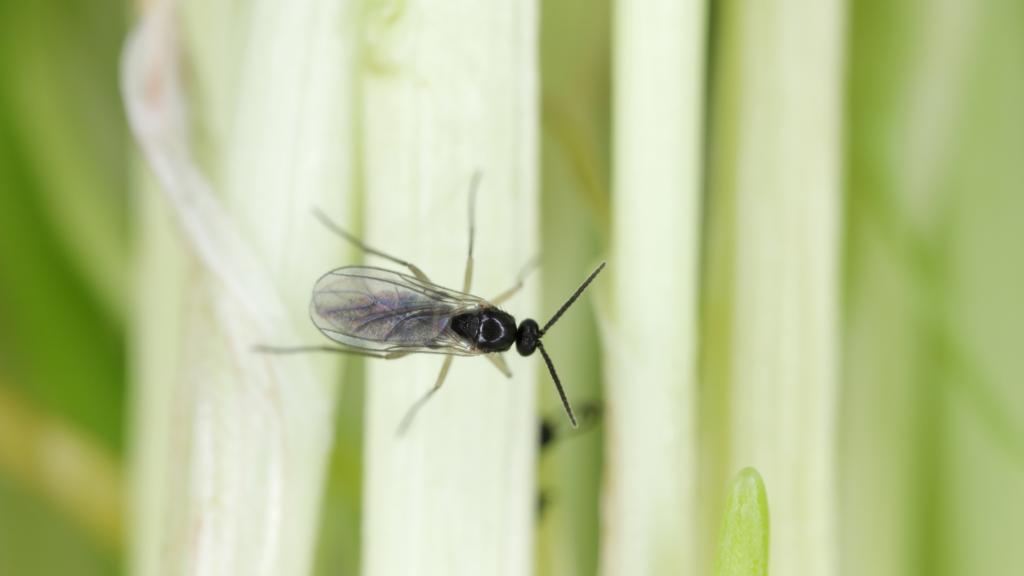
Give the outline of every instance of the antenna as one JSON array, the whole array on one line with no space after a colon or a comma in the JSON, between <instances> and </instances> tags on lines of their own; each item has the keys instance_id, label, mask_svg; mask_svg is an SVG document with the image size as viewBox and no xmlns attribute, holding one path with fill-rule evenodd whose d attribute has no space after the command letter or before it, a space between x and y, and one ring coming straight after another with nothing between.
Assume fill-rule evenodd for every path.
<instances>
[{"instance_id":1,"label":"antenna","mask_svg":"<svg viewBox=\"0 0 1024 576\"><path fill-rule=\"evenodd\" d=\"M578 428L577 421L565 392L551 360L539 339L536 345L541 353L549 370L551 376L554 382L566 412L573 428Z\"/></svg>"},{"instance_id":2,"label":"antenna","mask_svg":"<svg viewBox=\"0 0 1024 576\"><path fill-rule=\"evenodd\" d=\"M567 309L579 298L582 293L600 272L602 271L607 262L602 262L577 289L573 294L559 309L544 326L540 331L541 337L553 325L554 325Z\"/></svg>"},{"instance_id":3,"label":"antenna","mask_svg":"<svg viewBox=\"0 0 1024 576\"><path fill-rule=\"evenodd\" d=\"M550 327L554 325L565 312L580 296L594 279L605 267L606 262L602 262L587 278L539 331L536 341L536 348L540 350L562 402L573 429L578 427L577 421L553 363L541 342L541 338Z\"/></svg>"}]
</instances>

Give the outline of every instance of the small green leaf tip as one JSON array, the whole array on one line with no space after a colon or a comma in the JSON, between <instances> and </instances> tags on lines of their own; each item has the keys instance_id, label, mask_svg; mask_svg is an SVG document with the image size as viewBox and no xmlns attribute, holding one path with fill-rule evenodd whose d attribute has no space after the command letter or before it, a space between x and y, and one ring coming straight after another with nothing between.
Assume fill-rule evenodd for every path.
<instances>
[{"instance_id":1,"label":"small green leaf tip","mask_svg":"<svg viewBox=\"0 0 1024 576\"><path fill-rule=\"evenodd\" d=\"M765 576L768 572L769 519L767 497L763 481L759 473L753 468L748 467L740 471L734 478L725 508L717 553L716 576Z\"/></svg>"}]
</instances>

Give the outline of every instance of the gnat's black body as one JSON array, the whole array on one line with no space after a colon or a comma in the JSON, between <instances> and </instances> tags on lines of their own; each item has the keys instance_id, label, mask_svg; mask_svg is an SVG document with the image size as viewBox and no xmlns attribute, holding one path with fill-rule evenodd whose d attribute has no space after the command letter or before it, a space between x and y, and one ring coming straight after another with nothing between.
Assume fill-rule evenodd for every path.
<instances>
[{"instance_id":1,"label":"gnat's black body","mask_svg":"<svg viewBox=\"0 0 1024 576\"><path fill-rule=\"evenodd\" d=\"M552 362L541 343L544 334L576 300L605 265L601 263L542 328L532 319L523 320L518 326L512 315L498 308L499 304L511 297L522 287L525 270L512 288L489 300L469 294L473 269L473 200L475 196L470 193L470 243L462 291L452 290L434 283L416 266L367 246L318 212L316 216L330 229L369 254L381 257L408 269L412 275L372 266L347 266L330 271L317 281L310 304L310 318L321 332L342 347L312 346L285 348L263 347L264 352L332 351L388 359L415 353L448 354L434 385L409 411L399 427L400 433L407 427L418 409L444 382L453 356L483 355L507 376L511 375L501 355L515 344L519 355L528 356L540 349L572 426L577 426L575 417ZM478 174L474 181L474 190L479 178Z\"/></svg>"},{"instance_id":2,"label":"gnat's black body","mask_svg":"<svg viewBox=\"0 0 1024 576\"><path fill-rule=\"evenodd\" d=\"M503 352L509 349L516 338L516 323L514 318L509 314L497 308L489 307L478 310L456 315L451 320L451 329L483 353Z\"/></svg>"},{"instance_id":3,"label":"gnat's black body","mask_svg":"<svg viewBox=\"0 0 1024 576\"><path fill-rule=\"evenodd\" d=\"M524 357L533 355L540 337L538 324L532 319L526 319L517 328L514 316L498 308L488 307L476 311L460 314L452 318L451 325L454 331L484 353L506 352L515 342L518 353Z\"/></svg>"}]
</instances>

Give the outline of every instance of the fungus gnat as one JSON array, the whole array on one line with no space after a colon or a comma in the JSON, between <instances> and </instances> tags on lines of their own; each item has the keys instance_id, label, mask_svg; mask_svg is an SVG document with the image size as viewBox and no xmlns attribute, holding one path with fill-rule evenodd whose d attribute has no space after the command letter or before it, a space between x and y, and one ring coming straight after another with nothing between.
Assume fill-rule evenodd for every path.
<instances>
[{"instance_id":1,"label":"fungus gnat","mask_svg":"<svg viewBox=\"0 0 1024 576\"><path fill-rule=\"evenodd\" d=\"M473 257L475 196L481 175L475 174L469 196L469 246L462 291L455 291L434 283L416 265L370 247L343 229L317 209L313 214L329 229L364 252L407 268L412 275L371 266L346 266L330 271L319 279L314 286L310 307L311 320L323 334L342 346L257 347L260 351L282 353L317 351L337 352L391 360L413 353L447 354L433 387L411 406L399 426L399 435L406 430L419 409L445 382L453 357L483 355L507 376L511 374L501 355L514 344L519 355L530 356L537 349L542 355L572 426L577 427L577 421L552 361L542 343L542 338L576 300L606 265L602 262L542 327L533 319L525 319L517 325L513 316L497 307L522 288L526 270L519 274L515 286L489 300L470 294L474 262Z\"/></svg>"}]
</instances>

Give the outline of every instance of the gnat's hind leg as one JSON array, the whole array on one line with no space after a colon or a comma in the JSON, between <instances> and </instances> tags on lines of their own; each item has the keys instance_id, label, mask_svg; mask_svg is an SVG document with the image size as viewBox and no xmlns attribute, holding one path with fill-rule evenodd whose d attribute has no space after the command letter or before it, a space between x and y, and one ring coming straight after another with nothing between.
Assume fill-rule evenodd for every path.
<instances>
[{"instance_id":1,"label":"gnat's hind leg","mask_svg":"<svg viewBox=\"0 0 1024 576\"><path fill-rule=\"evenodd\" d=\"M433 394L437 392L444 383L453 359L453 356L447 356L444 361L435 383L433 387L429 390L411 406L402 420L397 430L397 435L402 436L407 431L419 409L430 399Z\"/></svg>"}]
</instances>

